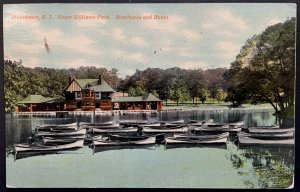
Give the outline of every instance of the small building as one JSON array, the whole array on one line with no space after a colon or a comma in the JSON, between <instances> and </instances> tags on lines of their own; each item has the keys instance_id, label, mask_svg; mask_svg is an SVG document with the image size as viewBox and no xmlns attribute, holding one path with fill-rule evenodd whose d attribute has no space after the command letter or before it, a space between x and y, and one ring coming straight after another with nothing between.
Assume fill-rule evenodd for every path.
<instances>
[{"instance_id":1,"label":"small building","mask_svg":"<svg viewBox=\"0 0 300 192\"><path fill-rule=\"evenodd\" d=\"M29 95L29 96L25 98L25 99L18 103L17 112L25 112L44 111L60 111L64 110L64 105L65 101L64 98L61 97L57 98L47 98L40 95Z\"/></svg>"},{"instance_id":2,"label":"small building","mask_svg":"<svg viewBox=\"0 0 300 192\"><path fill-rule=\"evenodd\" d=\"M66 105L66 110L70 111L79 110L86 111L103 110L112 110L112 96L115 91L111 88L103 78L102 78L100 74L98 79L72 79L74 80L69 79L69 83L68 87L64 90Z\"/></svg>"},{"instance_id":3,"label":"small building","mask_svg":"<svg viewBox=\"0 0 300 192\"><path fill-rule=\"evenodd\" d=\"M162 101L156 97L153 94L149 93L148 93L143 96L135 97L117 97L113 98L113 109L116 110L158 110L158 111L162 110Z\"/></svg>"}]
</instances>

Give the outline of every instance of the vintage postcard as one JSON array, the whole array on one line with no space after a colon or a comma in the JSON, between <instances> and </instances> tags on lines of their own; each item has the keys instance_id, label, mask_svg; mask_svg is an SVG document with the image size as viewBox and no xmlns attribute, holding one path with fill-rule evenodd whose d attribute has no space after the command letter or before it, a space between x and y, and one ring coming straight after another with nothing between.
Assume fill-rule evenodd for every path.
<instances>
[{"instance_id":1,"label":"vintage postcard","mask_svg":"<svg viewBox=\"0 0 300 192\"><path fill-rule=\"evenodd\" d=\"M6 176L6 187L11 188L182 188L281 189L294 188L295 158L295 91L296 3L235 3L133 4L95 4L44 4L3 4L4 79L5 99Z\"/></svg>"}]
</instances>

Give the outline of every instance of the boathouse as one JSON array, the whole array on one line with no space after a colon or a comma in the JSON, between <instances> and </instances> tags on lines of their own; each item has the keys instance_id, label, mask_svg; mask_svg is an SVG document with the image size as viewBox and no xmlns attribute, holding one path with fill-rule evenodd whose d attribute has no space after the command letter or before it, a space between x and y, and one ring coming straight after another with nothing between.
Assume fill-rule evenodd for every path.
<instances>
[{"instance_id":1,"label":"boathouse","mask_svg":"<svg viewBox=\"0 0 300 192\"><path fill-rule=\"evenodd\" d=\"M64 90L66 106L66 110L70 111L79 110L85 111L104 110L108 111L113 110L162 110L162 101L150 93L144 95L139 97L128 97L128 93L123 93L115 92L101 76L100 74L98 79L69 79L69 83L68 87Z\"/></svg>"},{"instance_id":2,"label":"boathouse","mask_svg":"<svg viewBox=\"0 0 300 192\"><path fill-rule=\"evenodd\" d=\"M18 103L18 106L16 110L18 112L26 112L45 111L60 111L64 110L64 107L65 99L61 97L57 98L47 98L40 95L29 95L29 96L25 98L25 99Z\"/></svg>"},{"instance_id":3,"label":"boathouse","mask_svg":"<svg viewBox=\"0 0 300 192\"><path fill-rule=\"evenodd\" d=\"M113 109L116 110L158 110L158 111L162 110L162 101L156 97L153 94L149 93L148 93L143 96L135 97L117 97L113 98Z\"/></svg>"},{"instance_id":4,"label":"boathouse","mask_svg":"<svg viewBox=\"0 0 300 192\"><path fill-rule=\"evenodd\" d=\"M111 88L103 78L102 78L100 74L98 79L69 79L69 83L68 87L64 91L65 98L66 104L66 110L70 111L79 110L86 111L103 110L112 110L112 96L115 91Z\"/></svg>"}]
</instances>

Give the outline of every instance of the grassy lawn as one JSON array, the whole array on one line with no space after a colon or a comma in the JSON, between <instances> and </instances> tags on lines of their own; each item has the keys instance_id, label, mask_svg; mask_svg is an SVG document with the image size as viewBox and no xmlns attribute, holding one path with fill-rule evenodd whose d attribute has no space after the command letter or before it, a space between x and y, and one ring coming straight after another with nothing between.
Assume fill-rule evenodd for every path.
<instances>
[{"instance_id":1,"label":"grassy lawn","mask_svg":"<svg viewBox=\"0 0 300 192\"><path fill-rule=\"evenodd\" d=\"M165 102L163 102L163 109L187 109L185 110L192 109L204 109L208 108L225 109L232 108L231 105L231 103L219 102L210 103L208 102L203 104L201 103L193 104L192 101L189 101L185 103L179 103L178 107L177 104L177 102L173 101L168 101L167 104L167 106ZM237 108L257 109L264 109L268 108L272 109L272 107L270 104L266 103L264 104L260 104L254 105L248 104L244 104L240 107Z\"/></svg>"}]
</instances>

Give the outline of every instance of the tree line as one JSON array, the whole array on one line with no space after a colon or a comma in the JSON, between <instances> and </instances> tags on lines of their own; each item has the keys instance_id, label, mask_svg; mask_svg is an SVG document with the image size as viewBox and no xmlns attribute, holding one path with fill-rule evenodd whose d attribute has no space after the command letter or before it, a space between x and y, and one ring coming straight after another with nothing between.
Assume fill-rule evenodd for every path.
<instances>
[{"instance_id":1,"label":"tree line","mask_svg":"<svg viewBox=\"0 0 300 192\"><path fill-rule=\"evenodd\" d=\"M209 96L217 99L224 100L225 91L225 87L223 75L227 69L223 68L212 69L204 71L200 69L194 70L189 70L177 68L164 69L154 68L149 68L143 71L137 70L133 75L122 78L118 77L118 69L107 70L106 68L88 67L83 67L67 69L59 69L35 67L35 68L24 67L21 60L16 61L4 60L4 70L5 78L4 82L5 94L5 111L10 112L14 111L18 103L29 95L42 95L45 97L64 97L63 92L68 85L69 77L74 78L82 79L86 78L91 79L98 79L100 74L115 91L126 92L131 96L140 96L146 93L151 93L163 100L169 99L174 100L178 103L183 102L196 97L200 98L203 104Z\"/></svg>"},{"instance_id":2,"label":"tree line","mask_svg":"<svg viewBox=\"0 0 300 192\"><path fill-rule=\"evenodd\" d=\"M48 97L56 97L63 96L63 90L68 86L68 77L79 78L98 78L100 74L115 91L128 92L130 96L139 96L144 94L150 92L164 101L173 100L178 104L190 100L194 103L198 103L198 99L202 103L206 102L208 98L231 102L233 106L239 106L245 103L270 103L273 107L275 111L275 115L279 117L286 117L294 114L295 76L295 38L296 18L291 18L283 23L279 23L268 27L261 34L255 35L246 41L245 45L241 49L235 60L231 64L230 68L220 68L204 70L200 69L183 69L176 67L167 69L153 68L148 68L144 70L137 70L133 75L122 78L118 77L118 69L111 69L92 67L84 67L65 69L39 68L41 67L32 68L24 67L21 61L4 61L5 112L12 112L20 101L31 94L38 94Z\"/></svg>"}]
</instances>

